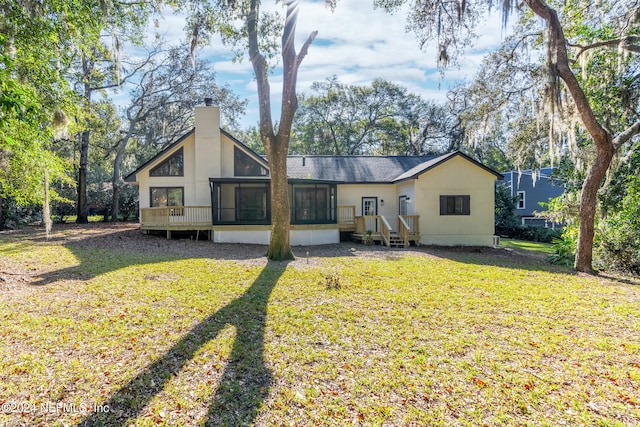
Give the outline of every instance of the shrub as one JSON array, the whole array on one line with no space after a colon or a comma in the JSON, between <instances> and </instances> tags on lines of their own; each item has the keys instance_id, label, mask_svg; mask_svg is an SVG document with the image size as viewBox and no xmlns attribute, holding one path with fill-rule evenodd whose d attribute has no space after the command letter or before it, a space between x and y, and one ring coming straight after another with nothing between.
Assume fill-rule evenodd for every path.
<instances>
[{"instance_id":1,"label":"shrub","mask_svg":"<svg viewBox=\"0 0 640 427\"><path fill-rule=\"evenodd\" d=\"M602 220L598 229L599 239L595 251L596 260L606 269L622 271L636 274L640 274L640 177L635 176L627 179L627 192L615 213Z\"/></svg>"}]
</instances>

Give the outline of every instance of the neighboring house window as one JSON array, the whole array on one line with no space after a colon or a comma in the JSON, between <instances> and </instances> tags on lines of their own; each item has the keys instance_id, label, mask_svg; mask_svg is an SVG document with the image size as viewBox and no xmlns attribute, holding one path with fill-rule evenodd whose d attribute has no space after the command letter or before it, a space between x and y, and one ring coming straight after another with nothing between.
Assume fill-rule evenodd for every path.
<instances>
[{"instance_id":1,"label":"neighboring house window","mask_svg":"<svg viewBox=\"0 0 640 427\"><path fill-rule=\"evenodd\" d=\"M150 195L151 207L180 206L184 206L184 187L150 187Z\"/></svg>"},{"instance_id":2,"label":"neighboring house window","mask_svg":"<svg viewBox=\"0 0 640 427\"><path fill-rule=\"evenodd\" d=\"M234 147L234 176L268 176L268 170L259 164L259 163L237 147Z\"/></svg>"},{"instance_id":3,"label":"neighboring house window","mask_svg":"<svg viewBox=\"0 0 640 427\"><path fill-rule=\"evenodd\" d=\"M403 216L408 214L407 213L408 209L407 196L400 196L399 199L399 215Z\"/></svg>"},{"instance_id":4,"label":"neighboring house window","mask_svg":"<svg viewBox=\"0 0 640 427\"><path fill-rule=\"evenodd\" d=\"M183 164L184 166L183 151L181 147L177 152L157 166L153 168L149 171L150 176L184 176Z\"/></svg>"},{"instance_id":5,"label":"neighboring house window","mask_svg":"<svg viewBox=\"0 0 640 427\"><path fill-rule=\"evenodd\" d=\"M470 215L470 195L441 195L440 198L440 215Z\"/></svg>"},{"instance_id":6,"label":"neighboring house window","mask_svg":"<svg viewBox=\"0 0 640 427\"><path fill-rule=\"evenodd\" d=\"M246 187L242 186L236 187L236 221L260 222L269 221L268 185L258 187Z\"/></svg>"},{"instance_id":7,"label":"neighboring house window","mask_svg":"<svg viewBox=\"0 0 640 427\"><path fill-rule=\"evenodd\" d=\"M523 191L518 191L517 194L517 208L520 209L525 209L525 192Z\"/></svg>"}]
</instances>

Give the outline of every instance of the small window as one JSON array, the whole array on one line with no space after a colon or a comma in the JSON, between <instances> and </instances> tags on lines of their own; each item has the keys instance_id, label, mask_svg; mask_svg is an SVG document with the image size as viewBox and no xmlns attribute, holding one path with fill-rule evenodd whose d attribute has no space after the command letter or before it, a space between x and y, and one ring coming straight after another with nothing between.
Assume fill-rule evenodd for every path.
<instances>
[{"instance_id":1,"label":"small window","mask_svg":"<svg viewBox=\"0 0 640 427\"><path fill-rule=\"evenodd\" d=\"M440 197L440 215L470 215L470 195L445 195Z\"/></svg>"},{"instance_id":2,"label":"small window","mask_svg":"<svg viewBox=\"0 0 640 427\"><path fill-rule=\"evenodd\" d=\"M268 170L259 164L259 163L237 147L234 147L234 176L268 176Z\"/></svg>"},{"instance_id":3,"label":"small window","mask_svg":"<svg viewBox=\"0 0 640 427\"><path fill-rule=\"evenodd\" d=\"M183 187L150 187L150 195L151 207L180 206L184 206L184 191Z\"/></svg>"},{"instance_id":4,"label":"small window","mask_svg":"<svg viewBox=\"0 0 640 427\"><path fill-rule=\"evenodd\" d=\"M404 195L399 197L399 215L403 216L408 214L408 199L406 195Z\"/></svg>"},{"instance_id":5,"label":"small window","mask_svg":"<svg viewBox=\"0 0 640 427\"><path fill-rule=\"evenodd\" d=\"M517 208L520 209L525 209L525 192L523 191L518 191L517 194Z\"/></svg>"},{"instance_id":6,"label":"small window","mask_svg":"<svg viewBox=\"0 0 640 427\"><path fill-rule=\"evenodd\" d=\"M181 148L170 157L149 171L150 176L184 176L183 164L184 166L183 157L183 149Z\"/></svg>"}]
</instances>

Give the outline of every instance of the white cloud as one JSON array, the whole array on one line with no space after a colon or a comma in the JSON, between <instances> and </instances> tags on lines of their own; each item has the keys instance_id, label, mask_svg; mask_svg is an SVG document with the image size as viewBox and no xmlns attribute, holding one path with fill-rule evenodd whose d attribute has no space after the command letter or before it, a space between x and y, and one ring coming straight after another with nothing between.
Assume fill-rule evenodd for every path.
<instances>
[{"instance_id":1,"label":"white cloud","mask_svg":"<svg viewBox=\"0 0 640 427\"><path fill-rule=\"evenodd\" d=\"M367 84L377 78L388 80L406 87L412 92L431 100L446 101L446 91L452 84L473 77L487 52L497 47L503 38L502 19L500 13L495 11L480 23L476 33L481 35L460 58L459 66L448 69L443 77L438 71L436 65L436 54L432 45L421 51L414 34L405 32L407 11L390 14L374 8L371 0L340 0L334 12L326 8L323 1L301 1L297 26L296 43L298 50L311 32L317 30L318 34L299 70L298 81L298 93L307 91L314 81L321 81L335 75L345 84ZM227 83L239 95L249 100L244 125L254 125L258 120L256 87L251 64L248 60L233 62L233 55L217 37L199 54L213 61L219 83ZM184 17L169 12L156 30L172 41L184 40ZM280 70L276 69L270 80L274 110L273 118L277 121L282 85ZM280 10L284 16L283 3L274 4L266 2L262 9Z\"/></svg>"}]
</instances>

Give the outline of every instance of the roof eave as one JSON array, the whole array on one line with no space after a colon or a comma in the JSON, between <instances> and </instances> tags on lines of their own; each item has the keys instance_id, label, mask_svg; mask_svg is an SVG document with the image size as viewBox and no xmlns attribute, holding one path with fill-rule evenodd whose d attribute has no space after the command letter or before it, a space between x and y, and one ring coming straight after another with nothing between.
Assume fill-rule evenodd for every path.
<instances>
[{"instance_id":1,"label":"roof eave","mask_svg":"<svg viewBox=\"0 0 640 427\"><path fill-rule=\"evenodd\" d=\"M142 170L144 169L171 150L177 146L181 143L193 133L195 132L195 128L187 132L172 143L170 144L150 159L144 163L131 173L124 178L124 182L137 183L137 179L136 175Z\"/></svg>"}]
</instances>

